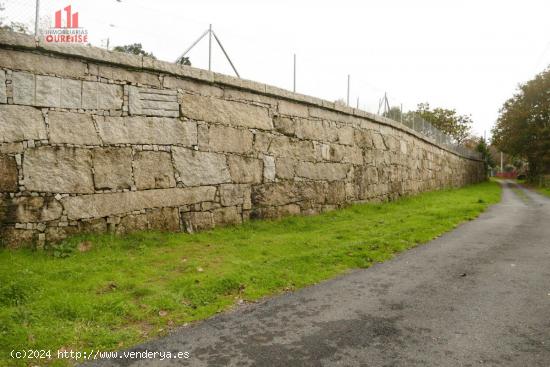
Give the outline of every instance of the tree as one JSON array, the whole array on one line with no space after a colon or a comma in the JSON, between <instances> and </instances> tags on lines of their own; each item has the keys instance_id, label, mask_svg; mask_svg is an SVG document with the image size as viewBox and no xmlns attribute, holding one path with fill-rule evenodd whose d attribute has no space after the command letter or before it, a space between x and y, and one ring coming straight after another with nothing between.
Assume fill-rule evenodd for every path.
<instances>
[{"instance_id":1,"label":"tree","mask_svg":"<svg viewBox=\"0 0 550 367\"><path fill-rule=\"evenodd\" d=\"M347 104L345 100L340 98L340 99L335 100L334 103L336 106L347 107Z\"/></svg>"},{"instance_id":2,"label":"tree","mask_svg":"<svg viewBox=\"0 0 550 367\"><path fill-rule=\"evenodd\" d=\"M177 64L182 65L191 66L191 63L189 57L184 57L186 56L179 58L176 63Z\"/></svg>"},{"instance_id":3,"label":"tree","mask_svg":"<svg viewBox=\"0 0 550 367\"><path fill-rule=\"evenodd\" d=\"M156 59L156 57L150 52L146 52L143 48L142 44L140 43L136 43L132 44L120 46L117 46L112 49L115 51L122 52L132 54L145 56L150 57L154 59Z\"/></svg>"},{"instance_id":4,"label":"tree","mask_svg":"<svg viewBox=\"0 0 550 367\"><path fill-rule=\"evenodd\" d=\"M0 29L6 29L11 31L20 33L31 34L31 32L26 24L19 22L15 22L11 21L9 24L5 23L5 17L1 16L1 15L5 10L5 5L2 3L0 3Z\"/></svg>"},{"instance_id":5,"label":"tree","mask_svg":"<svg viewBox=\"0 0 550 367\"><path fill-rule=\"evenodd\" d=\"M550 67L533 79L519 86L516 94L504 103L493 131L493 143L502 151L515 157L525 159L528 163L528 179L534 181L540 175L544 173L550 173Z\"/></svg>"},{"instance_id":6,"label":"tree","mask_svg":"<svg viewBox=\"0 0 550 367\"><path fill-rule=\"evenodd\" d=\"M28 34L32 34L27 25L23 23L19 22L10 22L10 24L8 25L1 25L0 28L7 29L11 31L21 33Z\"/></svg>"},{"instance_id":7,"label":"tree","mask_svg":"<svg viewBox=\"0 0 550 367\"><path fill-rule=\"evenodd\" d=\"M387 111L383 113L383 116L394 120L395 121L401 121L401 114L402 116L401 108L396 106L393 106Z\"/></svg>"},{"instance_id":8,"label":"tree","mask_svg":"<svg viewBox=\"0 0 550 367\"><path fill-rule=\"evenodd\" d=\"M473 121L469 115L459 115L455 110L440 108L430 109L429 103L419 103L415 114L419 116L443 132L450 136L459 144L465 141L470 134L471 128Z\"/></svg>"},{"instance_id":9,"label":"tree","mask_svg":"<svg viewBox=\"0 0 550 367\"><path fill-rule=\"evenodd\" d=\"M2 15L5 10L5 6L4 3L0 3L0 28L3 28L4 26L4 21L5 17L3 16Z\"/></svg>"},{"instance_id":10,"label":"tree","mask_svg":"<svg viewBox=\"0 0 550 367\"><path fill-rule=\"evenodd\" d=\"M481 156L485 163L486 171L487 172L490 167L494 167L494 162L488 146L487 143L484 138L480 137L477 144L476 148L475 148L477 152L478 152L482 155Z\"/></svg>"}]
</instances>

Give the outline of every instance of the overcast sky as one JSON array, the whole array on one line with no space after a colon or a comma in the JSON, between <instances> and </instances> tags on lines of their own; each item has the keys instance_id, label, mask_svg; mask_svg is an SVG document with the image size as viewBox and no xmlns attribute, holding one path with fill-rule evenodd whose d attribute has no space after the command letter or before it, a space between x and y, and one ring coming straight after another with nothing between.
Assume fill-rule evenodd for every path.
<instances>
[{"instance_id":1,"label":"overcast sky","mask_svg":"<svg viewBox=\"0 0 550 367\"><path fill-rule=\"evenodd\" d=\"M159 59L172 61L212 24L242 77L292 90L293 53L297 54L297 91L329 100L346 99L347 74L351 75L351 102L355 106L358 96L360 107L376 114L379 100L386 91L391 105L403 104L404 110L414 109L418 102L428 102L435 107L455 108L460 114L471 114L475 123L473 131L481 136L486 129L488 134L498 115L498 111L503 102L513 94L518 84L531 78L550 64L550 0L494 1L466 0L454 1L436 0L322 1L279 0L275 1L215 0L174 1L168 0L62 0L41 0L41 15L53 19L54 11L70 4L80 15L80 26L88 29L92 45L104 46L108 37L111 46L139 42ZM33 16L34 0L4 0L8 15L19 20L30 20ZM193 66L206 69L208 44L206 39L189 53ZM232 75L232 70L216 47L213 56L213 70Z\"/></svg>"}]
</instances>

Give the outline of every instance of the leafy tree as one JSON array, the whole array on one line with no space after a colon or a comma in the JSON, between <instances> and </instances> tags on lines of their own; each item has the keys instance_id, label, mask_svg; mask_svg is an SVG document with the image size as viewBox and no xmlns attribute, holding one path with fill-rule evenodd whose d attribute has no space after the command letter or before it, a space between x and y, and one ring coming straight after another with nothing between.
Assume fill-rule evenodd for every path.
<instances>
[{"instance_id":1,"label":"leafy tree","mask_svg":"<svg viewBox=\"0 0 550 367\"><path fill-rule=\"evenodd\" d=\"M0 29L6 29L15 32L23 33L27 34L31 34L31 32L26 24L19 22L15 22L5 23L5 17L1 16L1 15L5 10L5 5L2 3L0 3Z\"/></svg>"},{"instance_id":2,"label":"leafy tree","mask_svg":"<svg viewBox=\"0 0 550 367\"><path fill-rule=\"evenodd\" d=\"M533 79L519 86L518 91L513 97L506 101L500 111L499 117L493 131L493 142L500 150L517 158L524 158L528 163L528 178L533 181L540 175L544 173L550 173L550 67Z\"/></svg>"},{"instance_id":3,"label":"leafy tree","mask_svg":"<svg viewBox=\"0 0 550 367\"><path fill-rule=\"evenodd\" d=\"M8 25L4 25L0 26L0 28L11 30L11 31L21 33L28 34L32 34L27 25L23 23L19 22L10 22L10 24Z\"/></svg>"},{"instance_id":4,"label":"leafy tree","mask_svg":"<svg viewBox=\"0 0 550 367\"><path fill-rule=\"evenodd\" d=\"M191 66L191 62L189 58L190 57L183 57L179 58L176 63L180 65L184 65Z\"/></svg>"},{"instance_id":5,"label":"leafy tree","mask_svg":"<svg viewBox=\"0 0 550 367\"><path fill-rule=\"evenodd\" d=\"M340 98L341 99L338 99L334 101L335 105L345 107L347 106L347 104L345 100Z\"/></svg>"},{"instance_id":6,"label":"leafy tree","mask_svg":"<svg viewBox=\"0 0 550 367\"><path fill-rule=\"evenodd\" d=\"M387 111L383 113L383 116L394 120L399 122L401 119L402 111L401 113L401 108L396 106L393 106Z\"/></svg>"},{"instance_id":7,"label":"leafy tree","mask_svg":"<svg viewBox=\"0 0 550 367\"><path fill-rule=\"evenodd\" d=\"M4 3L0 3L0 28L4 27L3 26L4 21L5 17L3 16L2 15L5 10L5 5Z\"/></svg>"},{"instance_id":8,"label":"leafy tree","mask_svg":"<svg viewBox=\"0 0 550 367\"><path fill-rule=\"evenodd\" d=\"M470 134L471 128L473 121L469 115L460 115L453 109L436 108L432 110L429 105L429 103L421 103L417 105L416 114L440 130L453 138L459 144L466 140Z\"/></svg>"},{"instance_id":9,"label":"leafy tree","mask_svg":"<svg viewBox=\"0 0 550 367\"><path fill-rule=\"evenodd\" d=\"M480 137L478 141L476 148L476 152L477 151L482 154L481 155L483 160L485 161L486 171L487 172L490 167L494 167L495 162L494 164L493 158L489 150L487 143L484 138Z\"/></svg>"},{"instance_id":10,"label":"leafy tree","mask_svg":"<svg viewBox=\"0 0 550 367\"><path fill-rule=\"evenodd\" d=\"M112 49L115 51L122 52L131 54L140 55L146 56L155 59L157 58L150 52L146 52L143 48L142 44L140 43L135 43L133 44L125 45L121 46L117 46Z\"/></svg>"}]
</instances>

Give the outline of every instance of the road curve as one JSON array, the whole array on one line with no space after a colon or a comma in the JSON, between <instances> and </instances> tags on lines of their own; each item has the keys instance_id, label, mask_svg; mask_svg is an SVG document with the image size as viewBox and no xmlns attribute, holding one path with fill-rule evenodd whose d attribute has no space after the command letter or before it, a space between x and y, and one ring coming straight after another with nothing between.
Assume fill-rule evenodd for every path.
<instances>
[{"instance_id":1,"label":"road curve","mask_svg":"<svg viewBox=\"0 0 550 367\"><path fill-rule=\"evenodd\" d=\"M133 351L187 351L191 355L187 360L125 359L96 361L89 366L395 366L550 366L550 200L525 189L512 190L513 183L507 181L504 185L503 200L478 218L427 244L405 252L391 260L293 293L275 297L258 304L248 305L180 330L168 336L136 347Z\"/></svg>"}]
</instances>

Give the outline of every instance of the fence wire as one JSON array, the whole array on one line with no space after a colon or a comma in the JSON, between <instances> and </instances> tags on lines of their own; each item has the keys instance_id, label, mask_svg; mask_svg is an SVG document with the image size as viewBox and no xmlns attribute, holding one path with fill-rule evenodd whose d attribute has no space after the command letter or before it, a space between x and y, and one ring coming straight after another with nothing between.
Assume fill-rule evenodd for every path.
<instances>
[{"instance_id":1,"label":"fence wire","mask_svg":"<svg viewBox=\"0 0 550 367\"><path fill-rule=\"evenodd\" d=\"M481 159L482 157L481 153L473 150L457 142L456 139L443 132L414 112L403 113L390 111L386 116L391 119L402 124L419 133L452 151L463 156L474 159Z\"/></svg>"}]
</instances>

